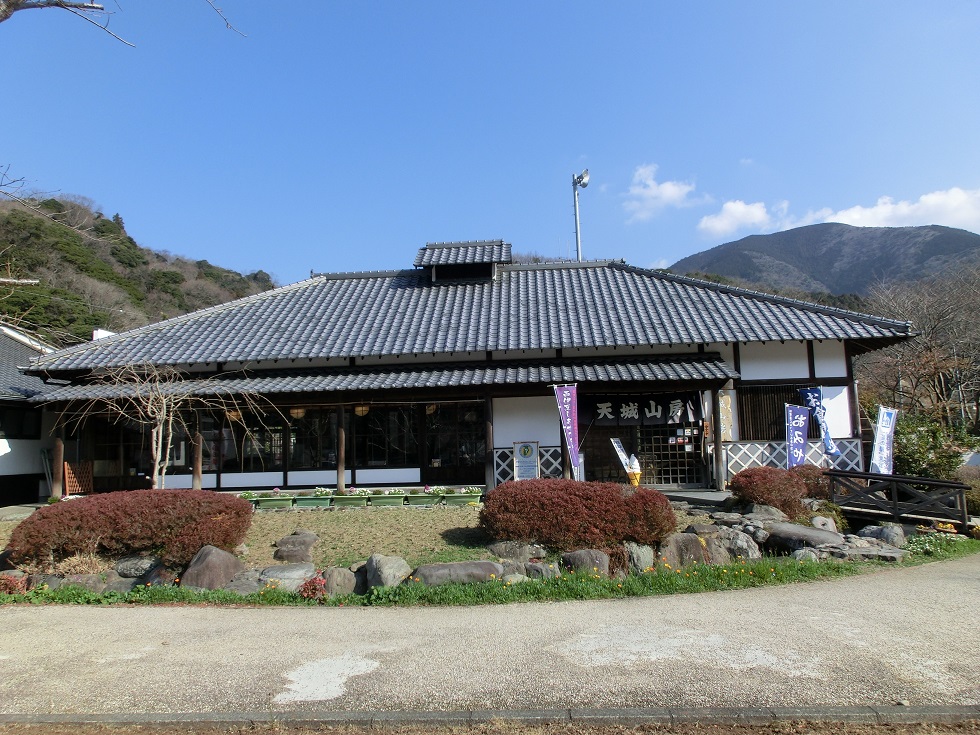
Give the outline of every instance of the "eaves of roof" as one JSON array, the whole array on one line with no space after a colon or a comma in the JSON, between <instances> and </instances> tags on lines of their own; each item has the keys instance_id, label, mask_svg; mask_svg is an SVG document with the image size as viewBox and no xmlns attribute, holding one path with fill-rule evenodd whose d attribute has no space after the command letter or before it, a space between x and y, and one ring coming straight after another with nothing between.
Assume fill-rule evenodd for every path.
<instances>
[{"instance_id":1,"label":"eaves of roof","mask_svg":"<svg viewBox=\"0 0 980 735\"><path fill-rule=\"evenodd\" d=\"M363 391L422 390L433 389L568 383L697 383L707 386L718 386L739 376L718 354L701 353L693 355L610 359L586 359L570 361L527 361L489 362L351 369L326 369L295 371L255 371L248 373L232 373L205 379L190 378L172 386L153 386L155 391L202 395L321 393ZM149 386L123 383L100 383L56 386L31 400L44 403L106 399L138 395Z\"/></svg>"},{"instance_id":2,"label":"eaves of roof","mask_svg":"<svg viewBox=\"0 0 980 735\"><path fill-rule=\"evenodd\" d=\"M713 344L805 340L851 340L874 349L910 337L911 324L629 266L617 261L590 262L500 266L497 279L478 282L433 284L424 270L318 276L302 282L43 356L34 363L31 370L52 376L142 362L169 365L251 364L276 360L306 360L448 353Z\"/></svg>"}]
</instances>

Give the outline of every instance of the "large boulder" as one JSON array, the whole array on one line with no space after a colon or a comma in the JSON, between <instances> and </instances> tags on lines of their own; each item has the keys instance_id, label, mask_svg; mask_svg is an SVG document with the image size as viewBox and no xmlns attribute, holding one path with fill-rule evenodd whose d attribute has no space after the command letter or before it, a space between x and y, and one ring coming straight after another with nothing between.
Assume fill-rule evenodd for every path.
<instances>
[{"instance_id":1,"label":"large boulder","mask_svg":"<svg viewBox=\"0 0 980 735\"><path fill-rule=\"evenodd\" d=\"M223 587L230 582L233 577L245 568L243 563L236 557L228 552L213 546L208 545L201 548L195 555L181 577L180 586L202 590L215 590Z\"/></svg>"},{"instance_id":2,"label":"large boulder","mask_svg":"<svg viewBox=\"0 0 980 735\"><path fill-rule=\"evenodd\" d=\"M894 547L901 548L906 544L907 539L903 528L897 525L879 526L872 525L864 527L857 532L857 536L867 538L873 538L878 539Z\"/></svg>"},{"instance_id":3,"label":"large boulder","mask_svg":"<svg viewBox=\"0 0 980 735\"><path fill-rule=\"evenodd\" d=\"M73 574L65 577L63 586L75 586L80 587L96 594L100 594L104 591L106 586L105 582L100 574Z\"/></svg>"},{"instance_id":4,"label":"large boulder","mask_svg":"<svg viewBox=\"0 0 980 735\"><path fill-rule=\"evenodd\" d=\"M312 562L312 546L320 539L314 532L302 530L297 530L292 534L285 537L276 542L276 548L273 558L278 561L293 563Z\"/></svg>"},{"instance_id":5,"label":"large boulder","mask_svg":"<svg viewBox=\"0 0 980 735\"><path fill-rule=\"evenodd\" d=\"M138 584L137 578L122 576L113 569L106 573L104 578L105 586L103 592L116 592L125 594L133 590Z\"/></svg>"},{"instance_id":6,"label":"large boulder","mask_svg":"<svg viewBox=\"0 0 980 735\"><path fill-rule=\"evenodd\" d=\"M114 565L115 572L120 576L124 578L139 578L146 575L162 563L159 557L154 556L136 555L130 555L122 558Z\"/></svg>"},{"instance_id":7,"label":"large boulder","mask_svg":"<svg viewBox=\"0 0 980 735\"><path fill-rule=\"evenodd\" d=\"M493 543L488 546L488 550L496 556L502 559L512 560L521 563L527 562L533 559L543 559L547 554L546 549L536 544L530 544L514 541L499 541Z\"/></svg>"},{"instance_id":8,"label":"large boulder","mask_svg":"<svg viewBox=\"0 0 980 735\"><path fill-rule=\"evenodd\" d=\"M502 578L504 574L504 567L500 564L488 561L465 561L461 562L424 564L410 574L417 581L429 586L435 586L452 583L480 583Z\"/></svg>"},{"instance_id":9,"label":"large boulder","mask_svg":"<svg viewBox=\"0 0 980 735\"><path fill-rule=\"evenodd\" d=\"M554 563L542 562L526 562L523 566L523 574L530 579L550 579L562 576L559 565Z\"/></svg>"},{"instance_id":10,"label":"large boulder","mask_svg":"<svg viewBox=\"0 0 980 735\"><path fill-rule=\"evenodd\" d=\"M244 596L258 592L262 586L259 580L261 572L257 569L245 569L233 577L222 589L228 591Z\"/></svg>"},{"instance_id":11,"label":"large boulder","mask_svg":"<svg viewBox=\"0 0 980 735\"><path fill-rule=\"evenodd\" d=\"M738 529L710 524L693 524L686 529L686 533L694 533L704 540L710 564L726 564L737 558L749 560L761 559L762 553L752 535Z\"/></svg>"},{"instance_id":12,"label":"large boulder","mask_svg":"<svg viewBox=\"0 0 980 735\"><path fill-rule=\"evenodd\" d=\"M324 594L330 597L354 593L357 587L357 579L355 573L346 568L334 567L329 567L320 574L324 581Z\"/></svg>"},{"instance_id":13,"label":"large boulder","mask_svg":"<svg viewBox=\"0 0 980 735\"><path fill-rule=\"evenodd\" d=\"M773 521L787 521L788 517L784 512L772 506L755 503L749 503L743 510L743 516L748 520L752 522L767 523Z\"/></svg>"},{"instance_id":14,"label":"large boulder","mask_svg":"<svg viewBox=\"0 0 980 735\"><path fill-rule=\"evenodd\" d=\"M608 576L609 572L609 555L604 552L593 549L582 549L562 554L561 559L562 566L566 569L576 573L597 574Z\"/></svg>"},{"instance_id":15,"label":"large boulder","mask_svg":"<svg viewBox=\"0 0 980 735\"><path fill-rule=\"evenodd\" d=\"M297 593L302 585L317 574L312 563L292 563L267 567L260 572L259 581L261 586L270 586Z\"/></svg>"},{"instance_id":16,"label":"large boulder","mask_svg":"<svg viewBox=\"0 0 980 735\"><path fill-rule=\"evenodd\" d=\"M633 542L625 542L624 546L626 552L629 571L634 574L641 574L648 570L653 569L656 565L656 555L655 551L651 546L640 544Z\"/></svg>"},{"instance_id":17,"label":"large boulder","mask_svg":"<svg viewBox=\"0 0 980 735\"><path fill-rule=\"evenodd\" d=\"M767 525L766 529L770 534L766 542L767 546L781 550L794 551L806 547L819 547L824 545L839 544L844 543L844 537L839 533L813 528L791 523L784 523L780 522Z\"/></svg>"},{"instance_id":18,"label":"large boulder","mask_svg":"<svg viewBox=\"0 0 980 735\"><path fill-rule=\"evenodd\" d=\"M411 573L412 569L403 558L378 554L372 554L367 560L365 565L368 587L389 586L396 586L406 579Z\"/></svg>"}]
</instances>

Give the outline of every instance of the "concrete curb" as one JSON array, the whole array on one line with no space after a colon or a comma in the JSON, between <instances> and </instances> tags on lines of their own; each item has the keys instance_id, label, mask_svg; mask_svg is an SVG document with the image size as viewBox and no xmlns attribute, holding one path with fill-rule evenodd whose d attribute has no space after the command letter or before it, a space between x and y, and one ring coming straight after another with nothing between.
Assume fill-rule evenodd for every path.
<instances>
[{"instance_id":1,"label":"concrete curb","mask_svg":"<svg viewBox=\"0 0 980 735\"><path fill-rule=\"evenodd\" d=\"M293 711L271 712L69 714L0 714L0 724L96 724L126 726L212 725L246 727L258 723L275 723L282 726L358 725L365 728L381 728L394 725L473 726L493 721L503 721L541 725L553 723L633 726L647 724L677 725L682 724L725 724L758 725L790 721L876 724L955 723L980 720L980 704L959 706L861 706L839 707L763 707L637 708L439 711Z\"/></svg>"}]
</instances>

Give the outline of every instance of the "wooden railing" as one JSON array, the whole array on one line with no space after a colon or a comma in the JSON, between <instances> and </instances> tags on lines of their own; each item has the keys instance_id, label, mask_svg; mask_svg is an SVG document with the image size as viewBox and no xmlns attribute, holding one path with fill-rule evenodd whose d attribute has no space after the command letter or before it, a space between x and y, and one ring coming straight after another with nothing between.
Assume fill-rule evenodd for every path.
<instances>
[{"instance_id":1,"label":"wooden railing","mask_svg":"<svg viewBox=\"0 0 980 735\"><path fill-rule=\"evenodd\" d=\"M833 470L827 470L823 473L829 478L831 501L841 507L845 513L851 511L857 514L875 516L886 516L897 523L906 522L941 521L958 523L965 532L969 519L965 494L969 486L961 483L927 478Z\"/></svg>"}]
</instances>

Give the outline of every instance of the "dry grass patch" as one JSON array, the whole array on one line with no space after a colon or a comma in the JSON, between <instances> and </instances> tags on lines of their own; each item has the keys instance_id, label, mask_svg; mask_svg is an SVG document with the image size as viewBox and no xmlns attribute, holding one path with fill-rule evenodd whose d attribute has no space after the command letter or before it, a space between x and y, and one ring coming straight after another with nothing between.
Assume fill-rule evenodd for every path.
<instances>
[{"instance_id":1,"label":"dry grass patch","mask_svg":"<svg viewBox=\"0 0 980 735\"><path fill-rule=\"evenodd\" d=\"M479 509L475 507L436 507L432 508L418 507L388 507L274 512L256 512L245 541L250 550L243 559L250 567L261 567L279 563L273 559L275 541L299 529L310 530L321 538L313 548L314 565L318 568L333 566L347 566L376 553L403 557L412 566L426 563L490 558L485 546L489 541L478 527Z\"/></svg>"}]
</instances>

